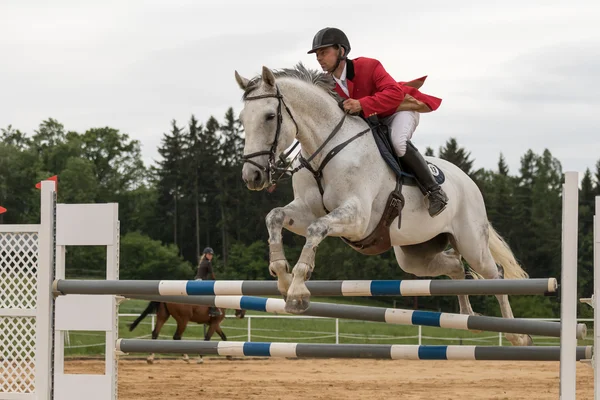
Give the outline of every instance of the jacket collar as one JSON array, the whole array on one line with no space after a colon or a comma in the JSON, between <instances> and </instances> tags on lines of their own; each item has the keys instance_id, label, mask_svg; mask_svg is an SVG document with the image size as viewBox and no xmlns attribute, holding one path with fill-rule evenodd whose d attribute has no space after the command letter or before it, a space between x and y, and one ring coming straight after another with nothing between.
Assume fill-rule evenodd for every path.
<instances>
[{"instance_id":1,"label":"jacket collar","mask_svg":"<svg viewBox=\"0 0 600 400\"><path fill-rule=\"evenodd\" d=\"M349 80L353 80L355 73L353 61L349 59L346 59L346 79Z\"/></svg>"}]
</instances>

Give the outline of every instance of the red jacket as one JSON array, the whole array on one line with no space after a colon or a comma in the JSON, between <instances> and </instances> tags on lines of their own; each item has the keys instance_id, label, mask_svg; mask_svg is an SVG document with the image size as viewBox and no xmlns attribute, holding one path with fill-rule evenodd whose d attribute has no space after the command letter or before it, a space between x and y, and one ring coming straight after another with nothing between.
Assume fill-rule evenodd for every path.
<instances>
[{"instance_id":1,"label":"red jacket","mask_svg":"<svg viewBox=\"0 0 600 400\"><path fill-rule=\"evenodd\" d=\"M365 117L375 114L384 117L394 114L408 95L427 105L430 110L436 110L441 103L441 99L422 93L417 89L425 82L426 76L409 82L396 82L377 59L359 57L352 60L346 60L346 78L350 97L346 95L337 83L335 89L342 98L351 98L359 100Z\"/></svg>"}]
</instances>

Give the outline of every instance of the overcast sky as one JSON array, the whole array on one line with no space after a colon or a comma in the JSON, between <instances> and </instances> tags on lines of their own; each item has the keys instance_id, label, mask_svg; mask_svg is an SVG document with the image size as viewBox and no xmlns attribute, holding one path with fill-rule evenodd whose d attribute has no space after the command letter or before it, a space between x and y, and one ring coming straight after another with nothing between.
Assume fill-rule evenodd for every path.
<instances>
[{"instance_id":1,"label":"overcast sky","mask_svg":"<svg viewBox=\"0 0 600 400\"><path fill-rule=\"evenodd\" d=\"M381 3L373 1L300 1L292 5L285 1L186 1L182 0L142 1L24 1L0 0L0 127L12 126L31 134L42 120L52 117L64 124L66 129L81 132L93 127L111 126L141 141L145 163L150 164L157 156L156 149L164 132L169 130L172 118L185 125L193 113L203 123L212 115L221 120L227 108L233 106L237 114L241 110L240 91L233 76L236 69L245 77L255 76L264 64L272 68L290 67L300 61L313 68L319 67L313 55L306 55L315 33L324 26L334 26L346 31L352 45L351 57L364 56L377 58L397 81L429 75L422 91L444 99L441 108L423 116L413 140L423 152L428 145L437 150L451 136L473 153L476 168L495 168L501 152L505 155L512 175L517 173L521 156L530 148L539 154L547 147L562 163L563 169L583 172L600 158L600 1L506 0L499 2L457 0L401 1Z\"/></svg>"}]
</instances>

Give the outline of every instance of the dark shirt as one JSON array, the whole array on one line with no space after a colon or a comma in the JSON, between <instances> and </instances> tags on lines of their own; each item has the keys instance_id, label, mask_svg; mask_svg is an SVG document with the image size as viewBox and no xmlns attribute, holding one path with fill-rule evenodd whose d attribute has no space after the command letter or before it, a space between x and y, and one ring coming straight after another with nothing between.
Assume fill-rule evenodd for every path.
<instances>
[{"instance_id":1,"label":"dark shirt","mask_svg":"<svg viewBox=\"0 0 600 400\"><path fill-rule=\"evenodd\" d=\"M195 279L209 280L213 280L212 273L213 275L213 270L211 261L206 258L204 259L203 259L198 267L197 272Z\"/></svg>"}]
</instances>

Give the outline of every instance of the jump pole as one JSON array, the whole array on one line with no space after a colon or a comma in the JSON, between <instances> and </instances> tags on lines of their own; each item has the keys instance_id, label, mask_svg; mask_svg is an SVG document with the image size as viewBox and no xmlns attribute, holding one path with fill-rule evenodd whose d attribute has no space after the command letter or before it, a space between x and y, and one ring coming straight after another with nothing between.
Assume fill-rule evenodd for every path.
<instances>
[{"instance_id":1,"label":"jump pole","mask_svg":"<svg viewBox=\"0 0 600 400\"><path fill-rule=\"evenodd\" d=\"M534 346L512 347L452 345L446 346L420 345L352 344L331 344L255 342L213 341L191 340L157 340L119 339L116 344L116 349L124 353L168 353L250 357L332 358L360 358L406 360L501 360L524 361L560 361L560 348L556 346ZM575 355L576 361L590 357L592 353L592 346L578 346Z\"/></svg>"},{"instance_id":2,"label":"jump pole","mask_svg":"<svg viewBox=\"0 0 600 400\"><path fill-rule=\"evenodd\" d=\"M495 295L499 294L516 295L543 295L556 293L558 286L556 278L547 279L489 280L350 280L324 281L306 281L307 288L313 296L436 296L459 295ZM226 281L140 280L97 281L83 280L56 280L53 286L55 292L59 294L152 295L179 295L183 296L212 295L280 296L280 292L277 288L277 281Z\"/></svg>"},{"instance_id":3,"label":"jump pole","mask_svg":"<svg viewBox=\"0 0 600 400\"><path fill-rule=\"evenodd\" d=\"M478 330L496 332L525 334L555 337L560 337L560 331L561 323L525 319L478 316L459 314L377 307L311 302L309 308L301 315L379 322L402 325L417 325L466 330ZM285 303L283 299L246 296L173 296L129 295L128 298L146 300L151 301L201 305L232 309L240 309L279 314L289 314L284 311ZM578 338L585 339L587 332L587 328L585 324L577 324L576 329Z\"/></svg>"}]
</instances>

